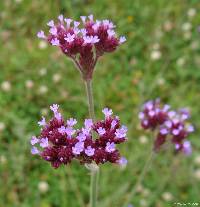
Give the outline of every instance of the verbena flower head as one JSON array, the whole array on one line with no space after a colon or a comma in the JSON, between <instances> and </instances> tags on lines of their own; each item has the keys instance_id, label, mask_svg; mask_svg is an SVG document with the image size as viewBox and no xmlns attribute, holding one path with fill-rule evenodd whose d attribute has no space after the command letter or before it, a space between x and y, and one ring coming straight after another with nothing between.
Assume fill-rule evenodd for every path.
<instances>
[{"instance_id":1,"label":"verbena flower head","mask_svg":"<svg viewBox=\"0 0 200 207\"><path fill-rule=\"evenodd\" d=\"M117 37L115 30L115 25L109 20L94 20L93 15L85 16L81 16L81 21L75 21L69 18L65 18L61 14L56 22L52 20L47 23L48 28L49 26L49 31L46 36L43 30L37 33L38 38L44 39L50 43L51 45L59 47L64 54L72 59L81 73L85 80L91 79L97 61L100 56L107 52L111 52L115 51L118 46L124 43L126 40L125 36Z\"/></svg>"},{"instance_id":2,"label":"verbena flower head","mask_svg":"<svg viewBox=\"0 0 200 207\"><path fill-rule=\"evenodd\" d=\"M157 133L156 138L154 144L154 148L155 150L159 150L162 145L168 140L169 140L175 145L175 149L178 153L179 150L188 155L191 154L192 150L190 142L187 139L188 135L194 131L194 126L187 122L190 117L190 115L188 110L184 108L176 111L172 110L169 109L172 108L168 105L163 105L161 104L159 99L155 100L146 102L143 106L142 110L139 114L139 118L141 121L141 126L145 129L149 129L156 132Z\"/></svg>"},{"instance_id":3,"label":"verbena flower head","mask_svg":"<svg viewBox=\"0 0 200 207\"><path fill-rule=\"evenodd\" d=\"M70 163L74 159L78 160L82 164L88 164L92 163L101 164L108 162L115 163L123 166L127 164L127 160L121 156L119 150L117 149L117 145L126 141L127 139L126 137L127 129L125 126L121 125L118 117L112 115L112 113L105 113L107 111L111 112L112 110L108 109L104 109L103 112L106 116L103 120L93 123L91 119L86 119L82 128L78 129L74 128L77 123L75 119L71 118L65 121L59 111L59 106L55 104L50 107L54 115L52 119L48 123L43 116L42 121L38 122L41 128L41 132L39 136L33 136L31 139L32 151L31 149L32 154L36 154L40 155L43 159L51 163L54 168L58 168L60 165L64 164L65 165Z\"/></svg>"}]
</instances>

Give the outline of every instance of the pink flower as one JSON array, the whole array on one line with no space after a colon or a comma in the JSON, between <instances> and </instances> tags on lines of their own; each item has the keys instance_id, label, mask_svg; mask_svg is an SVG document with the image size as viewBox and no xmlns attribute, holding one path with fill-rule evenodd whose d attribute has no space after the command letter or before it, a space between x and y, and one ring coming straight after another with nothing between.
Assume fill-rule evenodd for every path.
<instances>
[{"instance_id":1,"label":"pink flower","mask_svg":"<svg viewBox=\"0 0 200 207\"><path fill-rule=\"evenodd\" d=\"M35 155L40 153L40 152L37 147L33 146L31 150L31 154Z\"/></svg>"},{"instance_id":2,"label":"pink flower","mask_svg":"<svg viewBox=\"0 0 200 207\"><path fill-rule=\"evenodd\" d=\"M58 111L59 107L59 106L60 105L54 104L51 106L50 105L51 112L52 110L55 115Z\"/></svg>"},{"instance_id":3,"label":"pink flower","mask_svg":"<svg viewBox=\"0 0 200 207\"><path fill-rule=\"evenodd\" d=\"M72 118L71 117L68 121L67 119L67 125L72 127L73 126L77 124L77 120Z\"/></svg>"},{"instance_id":4,"label":"pink flower","mask_svg":"<svg viewBox=\"0 0 200 207\"><path fill-rule=\"evenodd\" d=\"M86 16L80 16L81 19L84 24L86 20Z\"/></svg>"},{"instance_id":5,"label":"pink flower","mask_svg":"<svg viewBox=\"0 0 200 207\"><path fill-rule=\"evenodd\" d=\"M89 128L89 129L93 126L93 122L92 119L85 119L84 126L85 124L85 128Z\"/></svg>"},{"instance_id":6,"label":"pink flower","mask_svg":"<svg viewBox=\"0 0 200 207\"><path fill-rule=\"evenodd\" d=\"M106 145L106 149L105 147L106 152L110 152L108 153L113 152L115 151L115 145L112 141L112 143L108 142Z\"/></svg>"},{"instance_id":7,"label":"pink flower","mask_svg":"<svg viewBox=\"0 0 200 207\"><path fill-rule=\"evenodd\" d=\"M80 22L76 21L74 21L74 27L77 28L80 24Z\"/></svg>"},{"instance_id":8,"label":"pink flower","mask_svg":"<svg viewBox=\"0 0 200 207\"><path fill-rule=\"evenodd\" d=\"M184 141L183 146L183 151L185 155L191 155L192 153L192 147L190 141Z\"/></svg>"},{"instance_id":9,"label":"pink flower","mask_svg":"<svg viewBox=\"0 0 200 207\"><path fill-rule=\"evenodd\" d=\"M115 36L115 31L113 30L107 30L108 36L111 37Z\"/></svg>"},{"instance_id":10,"label":"pink flower","mask_svg":"<svg viewBox=\"0 0 200 207\"><path fill-rule=\"evenodd\" d=\"M117 124L117 121L116 120L112 120L111 125L111 129L114 129Z\"/></svg>"},{"instance_id":11,"label":"pink flower","mask_svg":"<svg viewBox=\"0 0 200 207\"><path fill-rule=\"evenodd\" d=\"M75 34L72 34L72 36L69 32L66 37L64 39L69 43L73 42L75 38Z\"/></svg>"},{"instance_id":12,"label":"pink flower","mask_svg":"<svg viewBox=\"0 0 200 207\"><path fill-rule=\"evenodd\" d=\"M51 40L51 44L54 46L59 46L60 43L58 39L56 38Z\"/></svg>"},{"instance_id":13,"label":"pink flower","mask_svg":"<svg viewBox=\"0 0 200 207\"><path fill-rule=\"evenodd\" d=\"M58 16L59 21L62 23L64 19L63 15L62 14Z\"/></svg>"},{"instance_id":14,"label":"pink flower","mask_svg":"<svg viewBox=\"0 0 200 207\"><path fill-rule=\"evenodd\" d=\"M119 43L122 44L126 41L126 40L125 36L121 36L123 37L120 37Z\"/></svg>"},{"instance_id":15,"label":"pink flower","mask_svg":"<svg viewBox=\"0 0 200 207\"><path fill-rule=\"evenodd\" d=\"M98 134L101 136L105 134L106 130L104 128L100 127L97 129Z\"/></svg>"},{"instance_id":16,"label":"pink flower","mask_svg":"<svg viewBox=\"0 0 200 207\"><path fill-rule=\"evenodd\" d=\"M45 39L46 37L44 33L45 32L41 30L41 31L38 32L37 35L38 38Z\"/></svg>"},{"instance_id":17,"label":"pink flower","mask_svg":"<svg viewBox=\"0 0 200 207\"><path fill-rule=\"evenodd\" d=\"M113 112L112 111L111 109L105 108L101 111L104 113L105 117L107 117L111 116Z\"/></svg>"},{"instance_id":18,"label":"pink flower","mask_svg":"<svg viewBox=\"0 0 200 207\"><path fill-rule=\"evenodd\" d=\"M36 136L32 136L31 141L31 145L34 145L39 142L39 140Z\"/></svg>"},{"instance_id":19,"label":"pink flower","mask_svg":"<svg viewBox=\"0 0 200 207\"><path fill-rule=\"evenodd\" d=\"M190 124L187 123L187 121L190 116L188 110L184 109L180 109L176 111L174 110L170 110L170 106L166 104L162 106L159 99L158 99L154 101L149 101L145 103L142 110L139 114L139 119L140 117L142 127L145 129L151 129L151 130L156 132L157 133L155 142L154 143L154 148L157 152L161 147L164 144L168 138L175 146L176 152L180 151L184 152L184 146L186 146L185 151L190 151L188 142L186 139L190 133L194 132L194 127Z\"/></svg>"},{"instance_id":20,"label":"pink flower","mask_svg":"<svg viewBox=\"0 0 200 207\"><path fill-rule=\"evenodd\" d=\"M90 157L94 155L95 151L95 149L90 146L88 146L85 150L85 154L89 156Z\"/></svg>"},{"instance_id":21,"label":"pink flower","mask_svg":"<svg viewBox=\"0 0 200 207\"><path fill-rule=\"evenodd\" d=\"M84 142L78 142L78 144L77 142L73 148L72 146L72 150L73 154L78 155L82 152L83 152L84 148Z\"/></svg>"},{"instance_id":22,"label":"pink flower","mask_svg":"<svg viewBox=\"0 0 200 207\"><path fill-rule=\"evenodd\" d=\"M118 161L118 164L123 167L125 167L126 166L128 162L126 158L125 157L121 157Z\"/></svg>"},{"instance_id":23,"label":"pink flower","mask_svg":"<svg viewBox=\"0 0 200 207\"><path fill-rule=\"evenodd\" d=\"M39 126L45 126L46 125L46 121L44 117L42 117L42 120L38 122Z\"/></svg>"},{"instance_id":24,"label":"pink flower","mask_svg":"<svg viewBox=\"0 0 200 207\"><path fill-rule=\"evenodd\" d=\"M94 19L93 14L92 14L87 17L90 19L88 20L93 21L93 17Z\"/></svg>"},{"instance_id":25,"label":"pink flower","mask_svg":"<svg viewBox=\"0 0 200 207\"><path fill-rule=\"evenodd\" d=\"M120 121L118 117L112 117L112 109L106 110L109 114L109 116L107 119L101 120L94 122L90 119L85 119L84 123L84 127L78 129L74 129L73 126L77 123L76 119L72 118L65 121L59 111L59 107L56 103L49 107L53 112L53 116L47 124L45 120L45 124L42 128L39 137L32 136L31 141L31 145L33 145L31 151L32 154L38 154L46 161L50 162L53 167L56 168L63 164L65 165L70 163L74 159L78 160L81 164L86 163L90 163L94 162L99 165L108 162L123 165L125 164L125 158L121 157L119 150L117 149L117 145L126 141L124 137L127 131L127 129L123 124L120 128ZM123 134L122 138L116 138L115 135L116 132ZM57 119L58 113L60 118Z\"/></svg>"},{"instance_id":26,"label":"pink flower","mask_svg":"<svg viewBox=\"0 0 200 207\"><path fill-rule=\"evenodd\" d=\"M78 138L79 142L82 142L86 140L87 136L85 134L81 133L77 136L77 140Z\"/></svg>"},{"instance_id":27,"label":"pink flower","mask_svg":"<svg viewBox=\"0 0 200 207\"><path fill-rule=\"evenodd\" d=\"M65 126L60 126L62 127L58 128L58 132L62 134L63 136L66 132L66 130Z\"/></svg>"},{"instance_id":28,"label":"pink flower","mask_svg":"<svg viewBox=\"0 0 200 207\"><path fill-rule=\"evenodd\" d=\"M116 130L115 134L117 138L125 138L126 136L127 131L127 127L125 126L120 127L122 128L116 129Z\"/></svg>"},{"instance_id":29,"label":"pink flower","mask_svg":"<svg viewBox=\"0 0 200 207\"><path fill-rule=\"evenodd\" d=\"M43 31L39 32L37 37L46 39L52 46L58 46L65 55L73 60L78 69L82 74L83 79L88 80L92 79L93 72L96 64L98 60L102 55L106 53L115 51L119 45L125 42L126 38L123 36L118 38L115 29L115 25L111 21L107 20L96 20L95 22L93 15L87 16L89 17L81 16L81 22L73 20L69 18L64 18L63 15L58 15L58 22L54 22L53 19L46 24L50 27L48 36L46 37Z\"/></svg>"},{"instance_id":30,"label":"pink flower","mask_svg":"<svg viewBox=\"0 0 200 207\"><path fill-rule=\"evenodd\" d=\"M40 142L40 146L43 148L45 148L49 146L48 140L47 136L46 138L41 138Z\"/></svg>"},{"instance_id":31,"label":"pink flower","mask_svg":"<svg viewBox=\"0 0 200 207\"><path fill-rule=\"evenodd\" d=\"M69 18L65 18L64 21L66 22L67 26L67 28L69 28L72 21L73 20Z\"/></svg>"},{"instance_id":32,"label":"pink flower","mask_svg":"<svg viewBox=\"0 0 200 207\"><path fill-rule=\"evenodd\" d=\"M55 27L51 27L49 31L52 35L57 35L57 28Z\"/></svg>"},{"instance_id":33,"label":"pink flower","mask_svg":"<svg viewBox=\"0 0 200 207\"><path fill-rule=\"evenodd\" d=\"M75 130L71 127L66 127L65 132L69 137L70 137L75 134L76 130Z\"/></svg>"},{"instance_id":34,"label":"pink flower","mask_svg":"<svg viewBox=\"0 0 200 207\"><path fill-rule=\"evenodd\" d=\"M54 22L55 21L51 20L46 24L50 27L54 27Z\"/></svg>"}]
</instances>

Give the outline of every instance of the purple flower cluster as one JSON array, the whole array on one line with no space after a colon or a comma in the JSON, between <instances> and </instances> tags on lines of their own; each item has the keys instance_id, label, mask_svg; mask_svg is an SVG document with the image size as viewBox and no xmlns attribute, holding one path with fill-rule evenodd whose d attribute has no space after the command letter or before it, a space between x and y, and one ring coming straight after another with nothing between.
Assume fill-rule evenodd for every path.
<instances>
[{"instance_id":1,"label":"purple flower cluster","mask_svg":"<svg viewBox=\"0 0 200 207\"><path fill-rule=\"evenodd\" d=\"M112 116L112 110L107 108L103 109L102 113L103 112L105 116L105 120L98 121L95 123L90 119L86 119L84 122L84 126L80 129L75 129L74 127L77 123L76 119L71 118L66 121L65 122L58 110L59 106L55 104L50 107L54 114L53 118L47 123L44 117L37 123L42 127L40 135L38 137L34 136L31 139L32 151L31 149L32 154L38 154L45 160L51 163L54 168L58 168L61 164L65 165L69 163L74 159L78 160L82 164L95 162L97 164L102 164L108 162L115 163L121 165L126 165L127 161L123 156L122 158L119 151L116 147L116 145L126 141L127 126L121 126L119 118L115 116Z\"/></svg>"},{"instance_id":2,"label":"purple flower cluster","mask_svg":"<svg viewBox=\"0 0 200 207\"><path fill-rule=\"evenodd\" d=\"M149 101L145 103L143 107L141 112L139 114L139 118L141 121L141 126L145 129L150 129L157 132L157 135L154 144L154 148L157 152L160 148L167 140L168 139L175 145L175 149L177 152L180 151L184 152L186 154L191 154L192 150L190 142L186 139L190 133L194 131L194 126L190 124L189 125L188 120L190 117L189 111L186 109L179 109L178 111L170 110L171 107L168 105L161 105L160 101L161 100L157 99L154 101Z\"/></svg>"},{"instance_id":3,"label":"purple flower cluster","mask_svg":"<svg viewBox=\"0 0 200 207\"><path fill-rule=\"evenodd\" d=\"M43 31L38 32L37 36L48 41L52 46L57 46L61 49L63 53L72 59L75 63L83 76L83 78L87 80L92 78L93 71L98 58L106 52L113 52L118 46L126 41L126 37L122 36L118 38L115 32L115 25L111 21L107 20L94 20L93 15L85 16L81 16L81 22L75 21L69 18L64 18L63 15L59 15L56 23L52 20L47 23L49 27L49 33L47 37Z\"/></svg>"}]
</instances>

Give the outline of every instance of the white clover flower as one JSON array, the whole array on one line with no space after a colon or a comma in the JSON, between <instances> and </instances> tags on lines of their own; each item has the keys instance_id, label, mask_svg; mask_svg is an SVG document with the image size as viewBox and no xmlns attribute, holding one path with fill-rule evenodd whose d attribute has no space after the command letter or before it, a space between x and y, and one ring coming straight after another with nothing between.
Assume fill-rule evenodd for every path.
<instances>
[{"instance_id":1,"label":"white clover flower","mask_svg":"<svg viewBox=\"0 0 200 207\"><path fill-rule=\"evenodd\" d=\"M60 82L61 78L62 78L60 74L56 73L57 74L54 74L52 79L54 80L52 81L56 83Z\"/></svg>"},{"instance_id":2,"label":"white clover flower","mask_svg":"<svg viewBox=\"0 0 200 207\"><path fill-rule=\"evenodd\" d=\"M47 42L43 40L42 39L39 43L38 47L40 48L38 49L42 49L42 50L47 48Z\"/></svg>"},{"instance_id":3,"label":"white clover flower","mask_svg":"<svg viewBox=\"0 0 200 207\"><path fill-rule=\"evenodd\" d=\"M2 164L2 165L7 163L7 159L6 156L2 155L0 157L0 164Z\"/></svg>"},{"instance_id":4,"label":"white clover flower","mask_svg":"<svg viewBox=\"0 0 200 207\"><path fill-rule=\"evenodd\" d=\"M47 69L45 68L41 68L39 71L39 75L41 76L45 76L47 73Z\"/></svg>"},{"instance_id":5,"label":"white clover flower","mask_svg":"<svg viewBox=\"0 0 200 207\"><path fill-rule=\"evenodd\" d=\"M140 202L140 206L146 207L147 205L147 201L145 199L141 199Z\"/></svg>"},{"instance_id":6,"label":"white clover flower","mask_svg":"<svg viewBox=\"0 0 200 207\"><path fill-rule=\"evenodd\" d=\"M181 57L177 59L176 64L179 66L183 66L184 65L186 61L184 57Z\"/></svg>"},{"instance_id":7,"label":"white clover flower","mask_svg":"<svg viewBox=\"0 0 200 207\"><path fill-rule=\"evenodd\" d=\"M167 201L168 202L172 201L173 199L173 195L169 192L164 192L162 195L163 200Z\"/></svg>"},{"instance_id":8,"label":"white clover flower","mask_svg":"<svg viewBox=\"0 0 200 207\"><path fill-rule=\"evenodd\" d=\"M41 85L39 89L39 93L42 94L44 94L48 92L48 87L44 85Z\"/></svg>"},{"instance_id":9,"label":"white clover flower","mask_svg":"<svg viewBox=\"0 0 200 207\"><path fill-rule=\"evenodd\" d=\"M153 50L150 55L151 59L154 60L159 60L160 59L162 55L160 51L158 50Z\"/></svg>"},{"instance_id":10,"label":"white clover flower","mask_svg":"<svg viewBox=\"0 0 200 207\"><path fill-rule=\"evenodd\" d=\"M182 24L182 30L186 32L186 31L190 31L192 27L192 26L190 22L186 22Z\"/></svg>"},{"instance_id":11,"label":"white clover flower","mask_svg":"<svg viewBox=\"0 0 200 207\"><path fill-rule=\"evenodd\" d=\"M143 135L144 136L140 136L139 138L139 142L142 144L147 144L148 142L148 138L147 137Z\"/></svg>"},{"instance_id":12,"label":"white clover flower","mask_svg":"<svg viewBox=\"0 0 200 207\"><path fill-rule=\"evenodd\" d=\"M165 79L163 78L158 78L157 80L157 84L161 86L165 84Z\"/></svg>"},{"instance_id":13,"label":"white clover flower","mask_svg":"<svg viewBox=\"0 0 200 207\"><path fill-rule=\"evenodd\" d=\"M5 124L2 122L0 122L0 132L4 130L5 128Z\"/></svg>"},{"instance_id":14,"label":"white clover flower","mask_svg":"<svg viewBox=\"0 0 200 207\"><path fill-rule=\"evenodd\" d=\"M2 90L7 92L11 90L11 83L9 81L6 81L2 82L1 86Z\"/></svg>"},{"instance_id":15,"label":"white clover flower","mask_svg":"<svg viewBox=\"0 0 200 207\"><path fill-rule=\"evenodd\" d=\"M196 170L195 169L193 176L194 174L194 177L198 180L200 180L200 168Z\"/></svg>"},{"instance_id":16,"label":"white clover flower","mask_svg":"<svg viewBox=\"0 0 200 207\"><path fill-rule=\"evenodd\" d=\"M196 156L198 157L194 157L196 158L194 160L195 164L200 165L200 155Z\"/></svg>"},{"instance_id":17,"label":"white clover flower","mask_svg":"<svg viewBox=\"0 0 200 207\"><path fill-rule=\"evenodd\" d=\"M35 83L31 80L27 80L25 83L26 88L30 89L33 88L34 84Z\"/></svg>"},{"instance_id":18,"label":"white clover flower","mask_svg":"<svg viewBox=\"0 0 200 207\"><path fill-rule=\"evenodd\" d=\"M187 12L188 17L192 18L193 17L196 15L196 9L194 8L190 8Z\"/></svg>"},{"instance_id":19,"label":"white clover flower","mask_svg":"<svg viewBox=\"0 0 200 207\"><path fill-rule=\"evenodd\" d=\"M49 189L49 184L45 181L40 181L38 184L38 190L42 193L46 193Z\"/></svg>"}]
</instances>

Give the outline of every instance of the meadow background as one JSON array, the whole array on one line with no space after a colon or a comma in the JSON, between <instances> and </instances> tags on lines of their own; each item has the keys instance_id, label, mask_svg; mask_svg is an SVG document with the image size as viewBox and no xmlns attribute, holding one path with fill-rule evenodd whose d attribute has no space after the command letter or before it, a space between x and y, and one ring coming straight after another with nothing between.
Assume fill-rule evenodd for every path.
<instances>
[{"instance_id":1,"label":"meadow background","mask_svg":"<svg viewBox=\"0 0 200 207\"><path fill-rule=\"evenodd\" d=\"M127 36L127 42L114 53L105 55L98 63L93 79L96 117L102 118L101 109L106 106L111 107L115 113L121 117L122 122L129 126L129 141L120 148L129 161L128 167L123 170L116 166L104 165L101 170L99 199L101 207L122 207L135 183L149 155L152 136L140 128L137 115L141 105L144 101L158 97L164 102L170 104L173 108L182 107L190 108L196 131L189 137L193 146L193 154L189 158L182 155L176 156L162 152L156 157L145 179L130 202L133 206L142 207L168 207L176 206L174 202L200 202L200 142L199 131L200 119L200 69L200 35L197 30L200 23L200 0L125 0L103 0L99 1L87 0L0 0L0 6L0 207L58 207L62 206L77 207L88 206L88 198L89 174L85 168L75 163L67 167L63 167L56 170L52 169L48 163L30 154L30 146L29 141L31 136L40 132L36 122L43 116L50 117L49 105L56 103L60 104L65 117L75 117L81 121L88 117L87 104L85 96L84 85L73 65L57 48L49 46L44 42L37 39L36 34L40 29L47 29L46 23L51 19L55 19L60 13L78 20L80 15L88 15L92 13L99 19L112 19L117 26L118 33Z\"/></svg>"}]
</instances>

